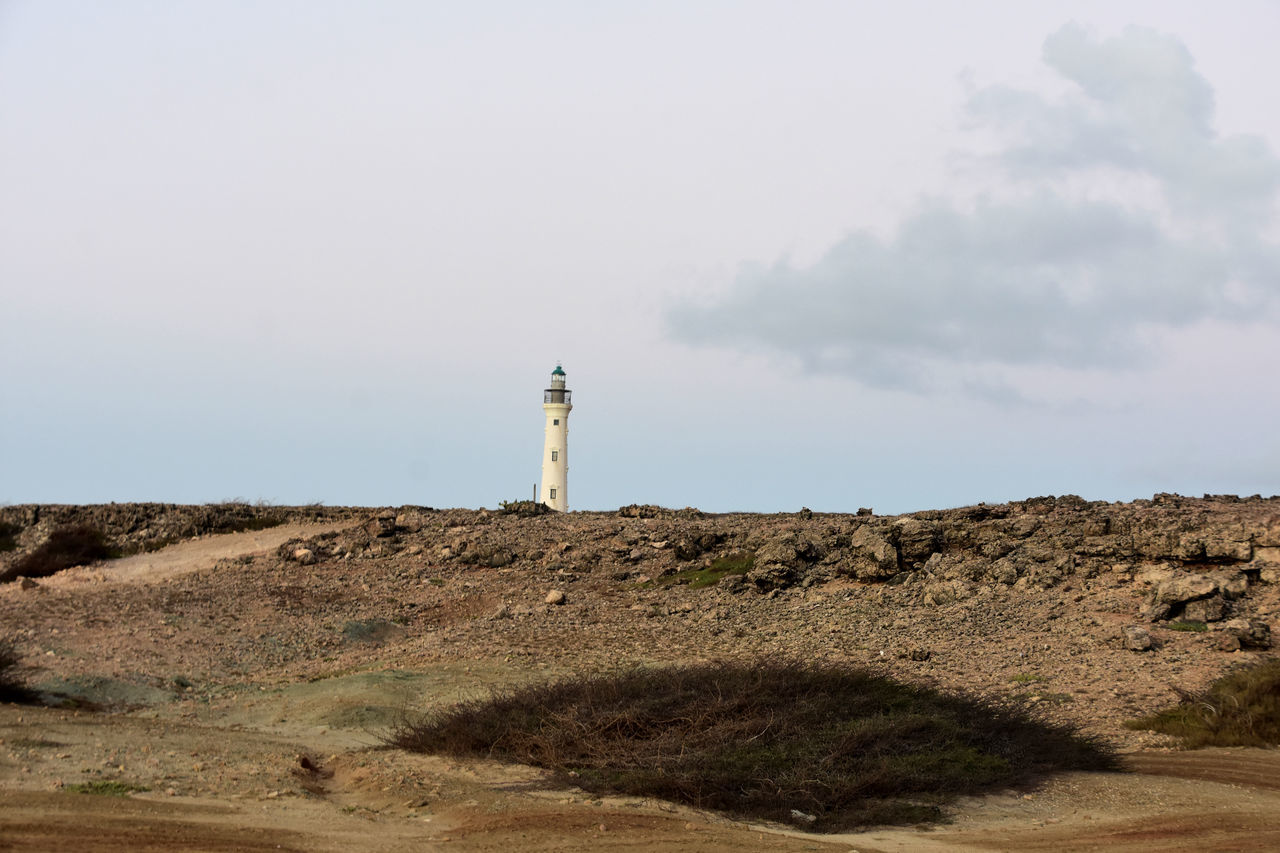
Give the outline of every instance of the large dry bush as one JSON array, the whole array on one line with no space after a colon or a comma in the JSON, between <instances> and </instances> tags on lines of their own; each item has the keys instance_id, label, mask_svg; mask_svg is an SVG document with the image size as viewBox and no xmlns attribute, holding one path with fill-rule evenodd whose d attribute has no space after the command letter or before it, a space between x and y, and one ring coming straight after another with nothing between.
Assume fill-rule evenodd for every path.
<instances>
[{"instance_id":1,"label":"large dry bush","mask_svg":"<svg viewBox=\"0 0 1280 853\"><path fill-rule=\"evenodd\" d=\"M0 702L14 702L27 703L36 701L38 695L25 684L24 674L27 668L22 665L21 658L16 646L11 641L0 641Z\"/></svg>"},{"instance_id":2,"label":"large dry bush","mask_svg":"<svg viewBox=\"0 0 1280 853\"><path fill-rule=\"evenodd\" d=\"M555 780L596 792L658 797L748 818L790 822L827 832L878 823L907 823L940 819L940 806L956 796L1029 783L1054 770L1112 768L1112 757L1102 746L1063 727L1038 722L1020 710L904 684L862 670L828 664L772 661L761 663L725 662L634 670L525 687L456 706L401 725L387 738L389 744L413 751L494 758L552 769Z\"/></svg>"}]
</instances>

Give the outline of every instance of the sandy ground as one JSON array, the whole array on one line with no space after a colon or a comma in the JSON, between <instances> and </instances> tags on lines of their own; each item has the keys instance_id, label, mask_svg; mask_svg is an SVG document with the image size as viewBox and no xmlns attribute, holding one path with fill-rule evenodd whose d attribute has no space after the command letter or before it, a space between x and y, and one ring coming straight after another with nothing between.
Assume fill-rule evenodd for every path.
<instances>
[{"instance_id":1,"label":"sandy ground","mask_svg":"<svg viewBox=\"0 0 1280 853\"><path fill-rule=\"evenodd\" d=\"M402 710L447 702L558 669L556 664L532 671L527 661L486 654L425 662L398 658L392 647L371 650L348 670L308 679L279 666L246 667L242 681L157 694L127 710L107 713L0 705L0 850L209 851L635 850L1036 851L1280 850L1280 750L1137 751L1126 754L1129 774L1066 774L1031 792L1008 792L958 803L951 823L932 828L892 828L835 836L809 835L778 827L753 826L651 800L606 798L548 787L538 770L484 762L461 763L384 749L378 739ZM200 539L101 567L77 569L42 584L75 597L77 590L140 589L191 573L216 571L219 560L268 554L292 536L313 535L327 528L314 525ZM108 670L93 658L90 634L67 630L58 654L71 662L65 672ZM122 796L76 793L73 785L113 779L145 790ZM108 693L114 683L105 678L97 688Z\"/></svg>"}]
</instances>

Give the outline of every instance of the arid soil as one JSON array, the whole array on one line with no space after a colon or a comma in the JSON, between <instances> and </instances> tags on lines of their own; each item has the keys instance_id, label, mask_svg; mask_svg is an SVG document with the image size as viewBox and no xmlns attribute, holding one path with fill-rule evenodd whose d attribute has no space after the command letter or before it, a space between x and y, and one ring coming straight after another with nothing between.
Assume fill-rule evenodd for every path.
<instances>
[{"instance_id":1,"label":"arid soil","mask_svg":"<svg viewBox=\"0 0 1280 853\"><path fill-rule=\"evenodd\" d=\"M93 520L114 538L160 549L0 588L0 623L34 669L29 680L69 707L0 706L0 850L596 850L1280 850L1280 752L1270 750L1177 751L1164 736L1126 729L1123 722L1173 702L1173 687L1195 691L1233 667L1274 654L1261 639L1280 614L1280 500L1159 496L1151 501L1105 505L1065 497L892 518L814 514L716 516L638 506L611 513L526 516L465 510L307 510L275 528L171 540L192 529L183 508L164 508L165 523L149 524L159 510L84 508L4 508L23 525L16 557L36 546L50 522ZM933 828L887 828L840 836L811 836L791 827L752 826L656 801L602 798L548 786L539 770L406 754L381 747L381 735L403 714L526 681L637 664L783 654L843 661L945 688L1022 701L1048 719L1071 721L1123 751L1130 774L1067 774L1030 791L1012 791L956 804L950 822ZM751 570L702 588L663 582L740 562L750 554ZM144 789L119 797L75 792L76 785L106 780ZM1154 647L1138 652L1132 630L1144 628Z\"/></svg>"}]
</instances>

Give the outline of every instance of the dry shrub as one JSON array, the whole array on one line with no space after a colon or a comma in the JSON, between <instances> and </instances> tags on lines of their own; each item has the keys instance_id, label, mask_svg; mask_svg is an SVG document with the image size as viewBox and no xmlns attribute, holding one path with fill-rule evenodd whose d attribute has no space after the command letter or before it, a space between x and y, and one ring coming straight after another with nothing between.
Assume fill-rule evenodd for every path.
<instances>
[{"instance_id":1,"label":"dry shrub","mask_svg":"<svg viewBox=\"0 0 1280 853\"><path fill-rule=\"evenodd\" d=\"M1129 728L1162 732L1181 738L1185 747L1192 748L1211 746L1280 746L1280 659L1272 659L1255 666L1239 669L1219 679L1202 692L1192 692L1174 688L1180 699L1178 704L1150 716L1127 722Z\"/></svg>"},{"instance_id":2,"label":"dry shrub","mask_svg":"<svg viewBox=\"0 0 1280 853\"><path fill-rule=\"evenodd\" d=\"M594 792L657 797L746 818L795 823L823 832L873 824L941 820L940 806L954 797L1033 782L1047 772L1071 769L1111 769L1114 761L1107 749L1067 728L1036 721L1020 710L904 684L862 670L830 664L783 660L758 663L724 662L632 670L519 688L401 723L387 738L388 744L413 751L520 762L552 770L554 780Z\"/></svg>"},{"instance_id":3,"label":"dry shrub","mask_svg":"<svg viewBox=\"0 0 1280 853\"><path fill-rule=\"evenodd\" d=\"M0 702L32 703L38 699L38 695L25 684L24 674L27 668L22 665L20 655L15 645L7 640L0 643Z\"/></svg>"},{"instance_id":4,"label":"dry shrub","mask_svg":"<svg viewBox=\"0 0 1280 853\"><path fill-rule=\"evenodd\" d=\"M18 547L17 536L22 531L18 525L6 522L0 521L0 552L12 551Z\"/></svg>"}]
</instances>

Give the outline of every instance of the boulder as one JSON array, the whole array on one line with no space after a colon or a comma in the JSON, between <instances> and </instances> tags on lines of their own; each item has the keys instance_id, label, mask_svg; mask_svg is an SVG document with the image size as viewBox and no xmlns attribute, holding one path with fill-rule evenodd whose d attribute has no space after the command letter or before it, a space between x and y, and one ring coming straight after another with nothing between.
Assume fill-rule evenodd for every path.
<instances>
[{"instance_id":1,"label":"boulder","mask_svg":"<svg viewBox=\"0 0 1280 853\"><path fill-rule=\"evenodd\" d=\"M310 548L300 547L294 550L293 555L294 559L299 563L303 565L310 565L316 563L316 558L315 554Z\"/></svg>"},{"instance_id":2,"label":"boulder","mask_svg":"<svg viewBox=\"0 0 1280 853\"><path fill-rule=\"evenodd\" d=\"M795 576L795 570L781 563L773 562L761 564L757 558L756 564L745 574L746 580L762 590L769 590L785 587L791 584Z\"/></svg>"},{"instance_id":3,"label":"boulder","mask_svg":"<svg viewBox=\"0 0 1280 853\"><path fill-rule=\"evenodd\" d=\"M1227 614L1227 604L1223 598L1215 595L1211 597L1188 602L1183 609L1183 618L1190 621L1207 622L1221 621Z\"/></svg>"},{"instance_id":4,"label":"boulder","mask_svg":"<svg viewBox=\"0 0 1280 853\"><path fill-rule=\"evenodd\" d=\"M852 573L860 580L884 580L899 572L898 550L894 546L870 525L864 525L856 530L850 538L851 566Z\"/></svg>"},{"instance_id":5,"label":"boulder","mask_svg":"<svg viewBox=\"0 0 1280 853\"><path fill-rule=\"evenodd\" d=\"M1238 618L1227 621L1223 625L1225 635L1236 638L1238 642L1238 647L1252 649L1269 649L1272 645L1270 625L1262 620Z\"/></svg>"},{"instance_id":6,"label":"boulder","mask_svg":"<svg viewBox=\"0 0 1280 853\"><path fill-rule=\"evenodd\" d=\"M544 600L546 604L555 605L564 605L567 601L567 597L564 591L558 589L554 589L548 592Z\"/></svg>"},{"instance_id":7,"label":"boulder","mask_svg":"<svg viewBox=\"0 0 1280 853\"><path fill-rule=\"evenodd\" d=\"M395 516L394 521L395 527L411 533L417 533L421 531L423 526L423 518L421 514L417 512L403 512Z\"/></svg>"},{"instance_id":8,"label":"boulder","mask_svg":"<svg viewBox=\"0 0 1280 853\"><path fill-rule=\"evenodd\" d=\"M904 517L895 522L892 529L898 543L898 549L903 563L909 565L924 563L929 557L940 549L940 527L934 522L924 521L910 517Z\"/></svg>"},{"instance_id":9,"label":"boulder","mask_svg":"<svg viewBox=\"0 0 1280 853\"><path fill-rule=\"evenodd\" d=\"M783 537L766 542L757 549L753 566L746 574L747 580L763 590L773 589L788 586L795 580L800 561L795 547Z\"/></svg>"},{"instance_id":10,"label":"boulder","mask_svg":"<svg viewBox=\"0 0 1280 853\"><path fill-rule=\"evenodd\" d=\"M1145 627L1134 625L1124 627L1123 634L1125 648L1134 651L1150 651L1154 646L1154 639Z\"/></svg>"},{"instance_id":11,"label":"boulder","mask_svg":"<svg viewBox=\"0 0 1280 853\"><path fill-rule=\"evenodd\" d=\"M1214 595L1219 587L1215 580L1205 575L1195 574L1182 574L1171 577L1157 584L1153 590L1146 605L1143 609L1143 614L1151 621L1157 621L1168 618L1174 611L1189 602Z\"/></svg>"},{"instance_id":12,"label":"boulder","mask_svg":"<svg viewBox=\"0 0 1280 853\"><path fill-rule=\"evenodd\" d=\"M793 569L798 565L799 557L795 548L785 540L775 539L766 543L757 550L755 560L757 566L769 564L773 564L784 568Z\"/></svg>"},{"instance_id":13,"label":"boulder","mask_svg":"<svg viewBox=\"0 0 1280 853\"><path fill-rule=\"evenodd\" d=\"M1014 561L1008 558L1002 558L991 565L987 575L994 581L1006 585L1013 585L1017 580L1019 576L1018 567Z\"/></svg>"},{"instance_id":14,"label":"boulder","mask_svg":"<svg viewBox=\"0 0 1280 853\"><path fill-rule=\"evenodd\" d=\"M700 556L703 550L700 544L696 539L688 537L682 537L673 544L673 552L678 560L687 561L692 560Z\"/></svg>"},{"instance_id":15,"label":"boulder","mask_svg":"<svg viewBox=\"0 0 1280 853\"><path fill-rule=\"evenodd\" d=\"M395 532L396 526L396 515L392 512L382 512L375 516L368 517L362 525L365 532L370 536L375 538L392 536Z\"/></svg>"},{"instance_id":16,"label":"boulder","mask_svg":"<svg viewBox=\"0 0 1280 853\"><path fill-rule=\"evenodd\" d=\"M826 550L821 543L810 537L805 536L797 537L794 547L798 559L803 562L812 563L820 560L827 554Z\"/></svg>"}]
</instances>

